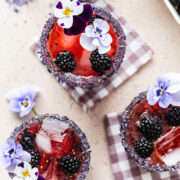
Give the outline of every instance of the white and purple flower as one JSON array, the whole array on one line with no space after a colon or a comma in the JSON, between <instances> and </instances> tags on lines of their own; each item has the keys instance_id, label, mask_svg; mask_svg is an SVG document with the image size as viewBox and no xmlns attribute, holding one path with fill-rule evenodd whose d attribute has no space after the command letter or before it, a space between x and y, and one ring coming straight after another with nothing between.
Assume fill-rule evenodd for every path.
<instances>
[{"instance_id":1,"label":"white and purple flower","mask_svg":"<svg viewBox=\"0 0 180 180\"><path fill-rule=\"evenodd\" d=\"M78 0L60 0L56 6L55 10L54 11L54 16L58 18L58 23L60 27L64 28L64 32L68 35L77 35L83 32L86 26L86 22L87 22L91 19L93 12L93 10L90 4L86 4L82 3Z\"/></svg>"},{"instance_id":2,"label":"white and purple flower","mask_svg":"<svg viewBox=\"0 0 180 180\"><path fill-rule=\"evenodd\" d=\"M179 74L171 72L160 76L159 75L158 81L158 85L154 85L149 87L147 91L147 97L148 103L151 105L155 105L157 102L161 108L167 108L169 105L180 106L180 74Z\"/></svg>"},{"instance_id":3,"label":"white and purple flower","mask_svg":"<svg viewBox=\"0 0 180 180\"><path fill-rule=\"evenodd\" d=\"M15 112L19 112L20 113L20 117L22 117L30 113L32 109L35 105L35 104L34 100L36 96L39 91L40 90L36 87L32 86L26 86L19 88L15 88L11 90L7 93L7 98L9 102L9 106L11 111Z\"/></svg>"},{"instance_id":4,"label":"white and purple flower","mask_svg":"<svg viewBox=\"0 0 180 180\"><path fill-rule=\"evenodd\" d=\"M80 45L81 43L82 47L89 51L94 51L97 47L98 49L99 54L103 54L107 52L111 49L112 38L110 34L108 32L110 28L109 24L104 20L100 19L95 19L92 25L87 26L85 30L85 33L81 34L80 41Z\"/></svg>"},{"instance_id":5,"label":"white and purple flower","mask_svg":"<svg viewBox=\"0 0 180 180\"><path fill-rule=\"evenodd\" d=\"M8 139L6 143L1 147L2 155L2 156L1 160L3 165L7 170L9 172L13 172L18 164L19 164L24 161L29 162L31 160L31 156L28 152L24 151L21 145L20 144L16 145L15 141L11 138L9 139Z\"/></svg>"},{"instance_id":6,"label":"white and purple flower","mask_svg":"<svg viewBox=\"0 0 180 180\"><path fill-rule=\"evenodd\" d=\"M42 177L39 177L38 174L38 168L32 168L30 164L26 162L23 162L19 164L14 171L15 176L14 176L13 180L46 180Z\"/></svg>"}]
</instances>

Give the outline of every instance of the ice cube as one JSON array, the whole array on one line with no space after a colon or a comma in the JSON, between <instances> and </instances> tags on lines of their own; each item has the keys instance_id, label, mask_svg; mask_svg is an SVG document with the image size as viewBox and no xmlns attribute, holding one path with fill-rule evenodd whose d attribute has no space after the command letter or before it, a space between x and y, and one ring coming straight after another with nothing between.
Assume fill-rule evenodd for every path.
<instances>
[{"instance_id":1,"label":"ice cube","mask_svg":"<svg viewBox=\"0 0 180 180\"><path fill-rule=\"evenodd\" d=\"M39 149L47 153L51 153L52 150L51 143L50 139L45 132L41 130L37 135L36 138L36 143Z\"/></svg>"},{"instance_id":2,"label":"ice cube","mask_svg":"<svg viewBox=\"0 0 180 180\"><path fill-rule=\"evenodd\" d=\"M60 123L56 121L44 120L46 121L43 121L42 125L41 129L42 128L41 130L45 132L43 133L47 133L45 134L52 140L59 142L63 142L64 139L66 135L67 134L63 132L69 128L69 125L63 122L60 122Z\"/></svg>"},{"instance_id":3,"label":"ice cube","mask_svg":"<svg viewBox=\"0 0 180 180\"><path fill-rule=\"evenodd\" d=\"M162 158L164 162L167 166L171 166L177 164L179 161L180 163L180 155L179 157L180 152L180 148L178 148L176 149L169 152L169 153L162 157Z\"/></svg>"}]
</instances>

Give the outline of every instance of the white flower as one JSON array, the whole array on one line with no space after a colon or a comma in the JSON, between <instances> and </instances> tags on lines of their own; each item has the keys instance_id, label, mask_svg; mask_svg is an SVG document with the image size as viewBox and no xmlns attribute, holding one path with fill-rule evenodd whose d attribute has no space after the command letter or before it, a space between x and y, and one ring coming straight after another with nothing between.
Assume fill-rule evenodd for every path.
<instances>
[{"instance_id":1,"label":"white flower","mask_svg":"<svg viewBox=\"0 0 180 180\"><path fill-rule=\"evenodd\" d=\"M87 26L85 30L85 33L81 34L80 40L80 44L81 44L83 48L87 49L88 51L92 51L96 49L98 46L98 50L99 54L103 54L107 52L111 49L112 38L110 34L108 32L110 28L108 23L104 20L100 19L95 19L95 20L92 25Z\"/></svg>"},{"instance_id":2,"label":"white flower","mask_svg":"<svg viewBox=\"0 0 180 180\"><path fill-rule=\"evenodd\" d=\"M72 27L73 23L73 16L76 16L82 13L84 8L82 3L78 0L62 0L60 1L59 1L57 5L55 10L54 11L54 15L58 18L58 22L59 26L64 27L62 28L66 28L68 29Z\"/></svg>"},{"instance_id":3,"label":"white flower","mask_svg":"<svg viewBox=\"0 0 180 180\"><path fill-rule=\"evenodd\" d=\"M16 176L12 179L15 180L37 180L38 178L38 168L34 168L32 169L31 165L29 163L25 162L24 162L20 164L16 167L16 168L14 172Z\"/></svg>"}]
</instances>

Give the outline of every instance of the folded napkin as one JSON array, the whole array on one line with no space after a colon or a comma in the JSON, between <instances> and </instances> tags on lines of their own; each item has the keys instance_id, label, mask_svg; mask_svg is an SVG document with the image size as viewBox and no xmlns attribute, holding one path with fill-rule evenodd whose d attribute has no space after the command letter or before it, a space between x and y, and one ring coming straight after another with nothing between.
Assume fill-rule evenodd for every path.
<instances>
[{"instance_id":1,"label":"folded napkin","mask_svg":"<svg viewBox=\"0 0 180 180\"><path fill-rule=\"evenodd\" d=\"M180 178L180 171L178 172L161 172L163 173L153 172L151 173L137 166L128 156L124 149L124 148L121 143L120 132L120 128L121 114L119 113L111 113L106 115L105 120L105 125L107 130L107 134L109 146L109 150L112 168L115 179L116 180L179 180Z\"/></svg>"},{"instance_id":2,"label":"folded napkin","mask_svg":"<svg viewBox=\"0 0 180 180\"><path fill-rule=\"evenodd\" d=\"M116 12L114 8L105 1L103 0L90 0L90 2L108 11L117 19L118 19L126 35L127 40L126 41L127 45L126 50L124 61L121 66L118 73L114 75L110 78L102 85L98 87L91 89L74 88L69 86L65 84L61 84L67 91L83 109L85 112L89 109L95 107L96 103L100 101L107 96L115 89L120 85L126 80L131 77L134 73L151 59L152 55L152 51L150 48L139 36L128 24L125 19ZM32 52L39 56L37 52L41 51L40 50L40 48L39 37L38 39L31 47Z\"/></svg>"}]
</instances>

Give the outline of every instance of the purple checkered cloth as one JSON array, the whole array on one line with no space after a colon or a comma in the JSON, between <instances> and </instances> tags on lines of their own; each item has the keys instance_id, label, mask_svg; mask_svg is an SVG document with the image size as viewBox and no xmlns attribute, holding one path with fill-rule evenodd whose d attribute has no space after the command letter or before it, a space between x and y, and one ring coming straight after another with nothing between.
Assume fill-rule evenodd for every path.
<instances>
[{"instance_id":1,"label":"purple checkered cloth","mask_svg":"<svg viewBox=\"0 0 180 180\"><path fill-rule=\"evenodd\" d=\"M120 132L120 128L121 114L119 113L110 113L105 116L105 125L107 129L107 135L108 139L110 156L112 168L115 179L116 180L144 180L142 179L149 180L179 180L180 178L180 171L178 172L170 172L172 173L166 172L159 173L157 172L151 172L151 173L137 166L128 156L124 149L124 148L121 143Z\"/></svg>"},{"instance_id":2,"label":"purple checkered cloth","mask_svg":"<svg viewBox=\"0 0 180 180\"><path fill-rule=\"evenodd\" d=\"M152 55L152 51L150 48L139 36L129 25L124 18L117 13L114 8L103 0L91 0L91 2L100 7L111 13L115 18L119 20L120 24L121 24L126 35L127 41L126 40L127 46L124 61L121 66L118 73L114 75L110 78L102 85L98 87L91 89L74 88L69 86L65 84L62 84L63 86L68 92L83 109L85 111L95 106L95 104L107 96L115 89L119 86L126 80L134 74L139 69L151 59ZM31 47L31 49L34 53L38 55L37 53L40 49L40 47L39 38Z\"/></svg>"}]
</instances>

